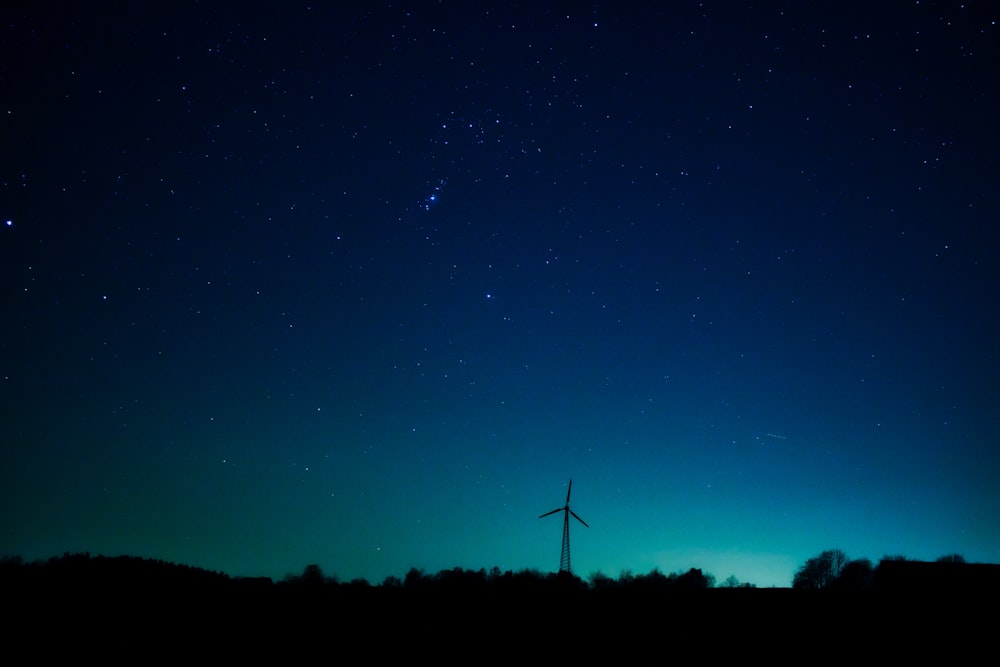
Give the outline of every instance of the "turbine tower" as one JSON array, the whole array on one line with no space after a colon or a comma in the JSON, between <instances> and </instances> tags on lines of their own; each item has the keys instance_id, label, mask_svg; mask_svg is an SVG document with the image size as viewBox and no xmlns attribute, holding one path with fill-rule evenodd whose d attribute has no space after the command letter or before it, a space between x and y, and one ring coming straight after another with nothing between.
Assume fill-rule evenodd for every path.
<instances>
[{"instance_id":1,"label":"turbine tower","mask_svg":"<svg viewBox=\"0 0 1000 667\"><path fill-rule=\"evenodd\" d=\"M541 518L560 512L564 512L564 521L559 572L565 572L572 574L570 550L570 522L569 518L570 514L586 527L590 526L571 510L569 506L570 496L572 485L572 479L570 479L567 494L565 506L560 508L555 509L539 516Z\"/></svg>"}]
</instances>

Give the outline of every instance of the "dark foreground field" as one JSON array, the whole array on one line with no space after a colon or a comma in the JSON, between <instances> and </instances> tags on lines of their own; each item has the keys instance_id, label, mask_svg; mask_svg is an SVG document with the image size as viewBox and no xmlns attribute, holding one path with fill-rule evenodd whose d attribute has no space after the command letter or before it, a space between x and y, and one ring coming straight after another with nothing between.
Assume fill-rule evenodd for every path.
<instances>
[{"instance_id":1,"label":"dark foreground field","mask_svg":"<svg viewBox=\"0 0 1000 667\"><path fill-rule=\"evenodd\" d=\"M887 586L864 591L804 591L788 589L718 588L687 590L632 587L595 590L573 577L535 577L423 581L420 585L316 584L230 578L222 574L137 559L86 559L62 568L6 567L2 580L5 653L31 656L31 662L88 658L134 663L171 658L193 662L238 662L384 664L402 661L441 664L526 664L573 659L585 664L685 664L734 659L824 664L835 659L892 660L935 656L959 664L992 649L996 630L995 591L928 586L918 590Z\"/></svg>"}]
</instances>

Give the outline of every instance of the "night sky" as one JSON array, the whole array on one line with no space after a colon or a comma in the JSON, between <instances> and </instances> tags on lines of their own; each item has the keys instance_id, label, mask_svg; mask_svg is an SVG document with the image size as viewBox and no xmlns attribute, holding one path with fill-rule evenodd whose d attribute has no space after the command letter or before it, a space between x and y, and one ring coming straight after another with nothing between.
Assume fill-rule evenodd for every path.
<instances>
[{"instance_id":1,"label":"night sky","mask_svg":"<svg viewBox=\"0 0 1000 667\"><path fill-rule=\"evenodd\" d=\"M80 551L153 557L240 575L282 577L314 562L344 581L450 568L558 569L562 514L538 519L573 493L572 557L577 575L703 569L717 577L787 587L798 564L829 547L876 560L887 554L930 560L955 552L977 562L1000 562L1000 303L998 154L1000 10L991 2L582 2L222 3L200 2L81 4L6 3L0 13L0 553L33 559Z\"/></svg>"}]
</instances>

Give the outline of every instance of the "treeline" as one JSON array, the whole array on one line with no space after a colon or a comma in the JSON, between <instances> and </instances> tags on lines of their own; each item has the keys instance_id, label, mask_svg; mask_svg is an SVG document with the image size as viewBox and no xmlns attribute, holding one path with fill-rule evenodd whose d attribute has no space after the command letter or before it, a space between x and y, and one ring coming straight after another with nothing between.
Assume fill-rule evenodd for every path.
<instances>
[{"instance_id":1,"label":"treeline","mask_svg":"<svg viewBox=\"0 0 1000 667\"><path fill-rule=\"evenodd\" d=\"M971 593L1000 592L1000 565L969 563L959 554L943 555L933 562L914 561L903 556L884 556L876 566L869 558L850 559L841 549L829 549L811 558L796 570L792 583L792 589L856 592L873 590L896 593L908 592Z\"/></svg>"},{"instance_id":2,"label":"treeline","mask_svg":"<svg viewBox=\"0 0 1000 667\"><path fill-rule=\"evenodd\" d=\"M33 590L63 591L74 593L99 593L120 592L136 594L154 592L178 594L247 591L259 593L266 591L298 593L383 591L390 595L427 593L472 595L498 593L540 594L548 592L622 591L633 592L643 591L660 592L701 590L714 587L715 577L696 568L666 575L655 569L647 574L634 575L628 571L615 579L599 573L591 576L589 582L567 572L547 573L532 569L516 571L497 568L472 570L457 567L430 574L414 567L402 577L390 576L375 585L362 578L342 581L333 576L327 576L318 564L308 564L300 574L290 574L278 581L265 577L256 578L234 577L224 573L156 559L128 556L111 557L86 553L68 554L29 562L18 556L0 557L0 583L6 591Z\"/></svg>"},{"instance_id":3,"label":"treeline","mask_svg":"<svg viewBox=\"0 0 1000 667\"><path fill-rule=\"evenodd\" d=\"M52 593L145 595L153 592L169 595L253 594L293 595L354 594L417 597L424 594L492 597L509 595L539 597L552 593L621 597L681 594L710 589L752 589L756 586L730 577L718 585L714 576L696 568L664 575L657 568L643 575L624 572L616 578L597 572L585 580L568 572L546 573L537 570L465 569L460 567L429 573L414 567L402 577L390 576L375 585L362 578L345 581L326 575L318 564L307 565L300 574L289 574L282 579L233 577L224 573L160 560L126 556L109 557L67 553L60 557L28 562L17 556L0 557L0 583L5 591L30 593L41 591ZM793 575L792 590L868 591L1000 591L1000 565L970 564L957 554L944 556L932 563L914 561L901 556L886 556L876 565L866 558L850 559L843 551L831 548L806 561Z\"/></svg>"},{"instance_id":4,"label":"treeline","mask_svg":"<svg viewBox=\"0 0 1000 667\"><path fill-rule=\"evenodd\" d=\"M499 568L473 570L457 567L430 574L413 567L402 579L391 575L375 586L360 578L342 584L334 577L326 577L319 565L312 564L307 566L300 575L287 575L278 585L294 587L315 587L378 588L390 590L461 592L483 592L491 590L513 590L541 592L549 590L570 591L630 591L647 590L660 592L701 590L714 587L715 578L697 568L666 575L655 569L647 574L636 575L626 571L617 580L601 573L591 574L589 582L567 572L543 573L537 570L504 571Z\"/></svg>"}]
</instances>

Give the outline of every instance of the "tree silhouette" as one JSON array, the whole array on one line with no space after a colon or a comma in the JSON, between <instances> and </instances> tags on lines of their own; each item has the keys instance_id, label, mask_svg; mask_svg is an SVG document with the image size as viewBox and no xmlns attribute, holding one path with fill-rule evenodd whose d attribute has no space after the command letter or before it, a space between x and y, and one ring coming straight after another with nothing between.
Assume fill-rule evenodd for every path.
<instances>
[{"instance_id":1,"label":"tree silhouette","mask_svg":"<svg viewBox=\"0 0 1000 667\"><path fill-rule=\"evenodd\" d=\"M792 586L796 589L823 589L828 588L837 580L848 561L846 554L841 550L837 549L825 550L817 556L807 560L795 573Z\"/></svg>"},{"instance_id":2,"label":"tree silhouette","mask_svg":"<svg viewBox=\"0 0 1000 667\"><path fill-rule=\"evenodd\" d=\"M943 563L955 563L962 564L967 563L963 555L955 553L957 554L950 554L944 555L938 558L936 562Z\"/></svg>"},{"instance_id":3,"label":"tree silhouette","mask_svg":"<svg viewBox=\"0 0 1000 667\"><path fill-rule=\"evenodd\" d=\"M404 588L412 589L419 589L426 588L432 580L432 578L425 574L423 570L412 566L411 569L407 572L403 581Z\"/></svg>"},{"instance_id":4,"label":"tree silhouette","mask_svg":"<svg viewBox=\"0 0 1000 667\"><path fill-rule=\"evenodd\" d=\"M911 560L905 555L901 554L897 554L893 555L888 554L883 556L880 562L882 561L899 562L905 562Z\"/></svg>"},{"instance_id":5,"label":"tree silhouette","mask_svg":"<svg viewBox=\"0 0 1000 667\"><path fill-rule=\"evenodd\" d=\"M865 558L850 561L844 565L836 579L832 583L832 587L841 590L850 590L855 591L868 590L872 587L874 578L874 567L871 561Z\"/></svg>"},{"instance_id":6,"label":"tree silhouette","mask_svg":"<svg viewBox=\"0 0 1000 667\"><path fill-rule=\"evenodd\" d=\"M704 573L700 568L692 568L684 573L676 576L674 580L674 588L681 590L695 590L711 588L714 586L715 580L713 575Z\"/></svg>"},{"instance_id":7,"label":"tree silhouette","mask_svg":"<svg viewBox=\"0 0 1000 667\"><path fill-rule=\"evenodd\" d=\"M756 588L755 584L748 582L740 582L738 578L734 575L730 575L723 583L718 586L721 588L740 588L744 589L751 588Z\"/></svg>"},{"instance_id":8,"label":"tree silhouette","mask_svg":"<svg viewBox=\"0 0 1000 667\"><path fill-rule=\"evenodd\" d=\"M309 564L304 568L302 573L298 575L292 574L286 575L283 581L288 584L299 585L311 587L319 587L327 583L333 583L327 578L318 564Z\"/></svg>"},{"instance_id":9,"label":"tree silhouette","mask_svg":"<svg viewBox=\"0 0 1000 667\"><path fill-rule=\"evenodd\" d=\"M301 576L302 583L306 585L317 586L323 585L327 581L321 567L317 564L310 564L305 567Z\"/></svg>"},{"instance_id":10,"label":"tree silhouette","mask_svg":"<svg viewBox=\"0 0 1000 667\"><path fill-rule=\"evenodd\" d=\"M617 584L613 578L598 571L591 574L589 578L589 582L591 590L600 591L606 591L615 588Z\"/></svg>"}]
</instances>

